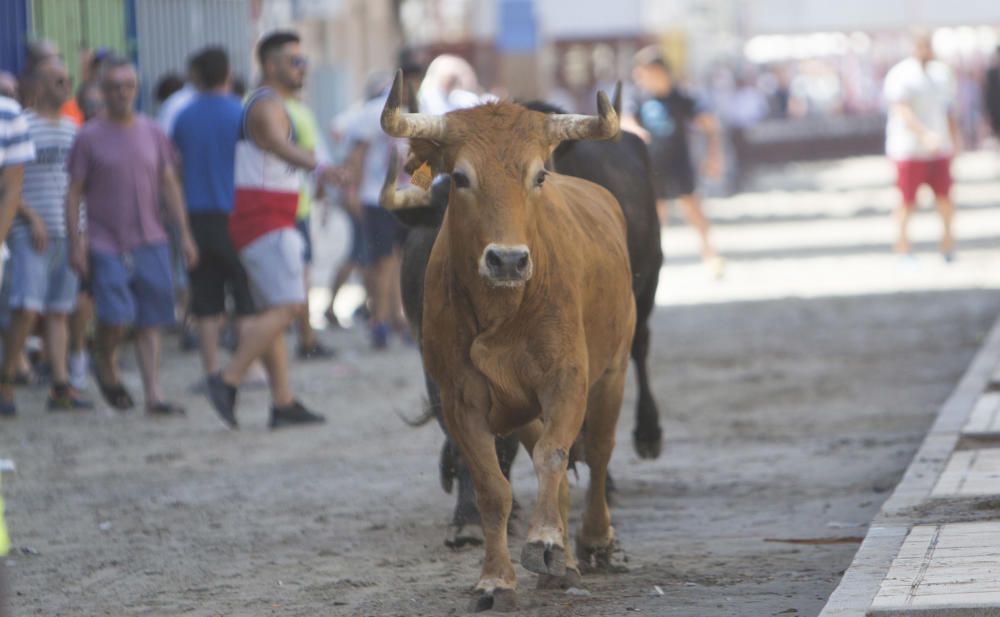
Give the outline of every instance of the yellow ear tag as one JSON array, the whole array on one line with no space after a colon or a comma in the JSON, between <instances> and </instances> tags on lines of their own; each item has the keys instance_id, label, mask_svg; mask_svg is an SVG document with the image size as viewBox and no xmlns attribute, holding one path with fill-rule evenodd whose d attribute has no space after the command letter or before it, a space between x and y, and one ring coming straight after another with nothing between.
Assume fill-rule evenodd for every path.
<instances>
[{"instance_id":1,"label":"yellow ear tag","mask_svg":"<svg viewBox=\"0 0 1000 617\"><path fill-rule=\"evenodd\" d=\"M432 173L429 164L425 162L411 174L411 184L419 187L425 190L429 190L431 186L433 179Z\"/></svg>"}]
</instances>

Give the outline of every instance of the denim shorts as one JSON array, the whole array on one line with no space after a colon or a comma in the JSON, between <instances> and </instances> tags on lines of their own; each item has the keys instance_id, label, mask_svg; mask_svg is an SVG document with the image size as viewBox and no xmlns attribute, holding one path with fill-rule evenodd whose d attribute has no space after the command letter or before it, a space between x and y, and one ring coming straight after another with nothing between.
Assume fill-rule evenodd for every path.
<instances>
[{"instance_id":1,"label":"denim shorts","mask_svg":"<svg viewBox=\"0 0 1000 617\"><path fill-rule=\"evenodd\" d=\"M304 241L300 232L294 228L282 228L270 232L256 239L240 251L240 257L249 280L255 306L260 310L279 306L304 304L306 300L304 250Z\"/></svg>"},{"instance_id":2,"label":"denim shorts","mask_svg":"<svg viewBox=\"0 0 1000 617\"><path fill-rule=\"evenodd\" d=\"M168 243L142 246L121 254L92 251L90 255L90 284L98 321L108 325L133 325L140 328L164 326L175 324L175 302L171 268L171 258Z\"/></svg>"},{"instance_id":3,"label":"denim shorts","mask_svg":"<svg viewBox=\"0 0 1000 617\"><path fill-rule=\"evenodd\" d=\"M27 310L44 314L57 313L68 314L74 310L79 286L78 278L69 266L67 238L50 237L45 251L40 253L35 251L28 233L17 231L9 235L8 242L11 255L7 263L8 289L8 306L14 310Z\"/></svg>"}]
</instances>

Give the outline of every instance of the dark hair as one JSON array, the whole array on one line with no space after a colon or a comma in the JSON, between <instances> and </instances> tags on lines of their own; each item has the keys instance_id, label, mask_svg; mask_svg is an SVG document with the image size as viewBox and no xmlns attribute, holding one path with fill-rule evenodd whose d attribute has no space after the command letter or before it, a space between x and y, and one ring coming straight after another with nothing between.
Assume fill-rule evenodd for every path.
<instances>
[{"instance_id":1,"label":"dark hair","mask_svg":"<svg viewBox=\"0 0 1000 617\"><path fill-rule=\"evenodd\" d=\"M235 96L241 99L245 96L247 89L246 79L240 75L235 75L230 78L231 93Z\"/></svg>"},{"instance_id":2,"label":"dark hair","mask_svg":"<svg viewBox=\"0 0 1000 617\"><path fill-rule=\"evenodd\" d=\"M650 45L639 50L635 55L633 59L634 66L655 66L661 68L669 74L671 71L671 67L669 62L664 55L661 49L656 45Z\"/></svg>"},{"instance_id":3,"label":"dark hair","mask_svg":"<svg viewBox=\"0 0 1000 617\"><path fill-rule=\"evenodd\" d=\"M229 62L227 52L222 47L207 47L200 51L192 60L192 66L202 87L206 89L214 89L224 84L229 74Z\"/></svg>"},{"instance_id":4,"label":"dark hair","mask_svg":"<svg viewBox=\"0 0 1000 617\"><path fill-rule=\"evenodd\" d=\"M128 67L135 70L135 65L126 57L112 53L109 53L103 57L99 65L100 69L100 81L103 81L105 75L110 71L124 67ZM162 83L163 78L161 78Z\"/></svg>"},{"instance_id":5,"label":"dark hair","mask_svg":"<svg viewBox=\"0 0 1000 617\"><path fill-rule=\"evenodd\" d=\"M162 103L173 94L183 88L184 84L183 78L175 73L169 73L160 77L154 88L154 97L157 103ZM106 69L114 68L109 63L106 67Z\"/></svg>"},{"instance_id":6,"label":"dark hair","mask_svg":"<svg viewBox=\"0 0 1000 617\"><path fill-rule=\"evenodd\" d=\"M275 31L264 37L258 44L256 52L258 61L262 67L271 54L278 51L286 44L300 42L300 38L298 34L292 31Z\"/></svg>"}]
</instances>

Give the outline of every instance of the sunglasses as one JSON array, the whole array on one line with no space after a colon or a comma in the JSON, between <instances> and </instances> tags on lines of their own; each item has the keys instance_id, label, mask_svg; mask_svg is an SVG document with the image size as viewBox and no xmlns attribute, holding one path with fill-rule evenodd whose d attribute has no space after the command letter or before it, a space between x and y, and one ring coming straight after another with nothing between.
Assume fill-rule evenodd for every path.
<instances>
[{"instance_id":1,"label":"sunglasses","mask_svg":"<svg viewBox=\"0 0 1000 617\"><path fill-rule=\"evenodd\" d=\"M308 60L305 56L299 55L294 55L289 58L290 63L293 68L302 69L307 68L308 64Z\"/></svg>"}]
</instances>

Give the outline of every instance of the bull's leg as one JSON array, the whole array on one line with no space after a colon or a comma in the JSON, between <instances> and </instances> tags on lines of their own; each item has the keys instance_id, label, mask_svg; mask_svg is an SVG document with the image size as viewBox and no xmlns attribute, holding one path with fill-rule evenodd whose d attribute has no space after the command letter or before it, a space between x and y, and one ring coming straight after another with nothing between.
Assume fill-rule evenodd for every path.
<instances>
[{"instance_id":1,"label":"bull's leg","mask_svg":"<svg viewBox=\"0 0 1000 617\"><path fill-rule=\"evenodd\" d=\"M626 367L605 374L592 388L588 403L587 416L587 430L585 434L585 458L590 471L590 483L587 494L586 506L577 543L578 555L585 569L594 567L602 569L610 569L610 557L614 542L614 536L606 494L607 469L615 443L615 430L622 402Z\"/></svg>"},{"instance_id":2,"label":"bull's leg","mask_svg":"<svg viewBox=\"0 0 1000 617\"><path fill-rule=\"evenodd\" d=\"M566 555L566 573L562 576L556 576L545 574L539 574L538 589L549 589L558 588L565 589L578 585L580 581L580 573L576 558L572 551L568 551ZM568 475L564 474L563 480L560 484L559 505L561 522L563 529L563 547L569 547L569 512L571 503L569 490ZM543 423L539 420L535 420L518 431L518 436L530 455L533 453L534 447L543 432Z\"/></svg>"},{"instance_id":3,"label":"bull's leg","mask_svg":"<svg viewBox=\"0 0 1000 617\"><path fill-rule=\"evenodd\" d=\"M635 363L638 385L638 400L636 412L636 425L633 433L634 447L640 458L653 459L657 458L660 454L662 446L662 432L660 426L657 406L651 391L648 367L648 359L650 336L648 318L637 321L636 331L631 350L632 357Z\"/></svg>"},{"instance_id":4,"label":"bull's leg","mask_svg":"<svg viewBox=\"0 0 1000 617\"><path fill-rule=\"evenodd\" d=\"M470 472L457 446L450 436L444 422L441 410L441 399L439 390L434 382L425 373L425 379L431 412L439 423L445 436L439 463L439 469L441 484L446 493L451 493L457 480L458 488L453 516L445 540L445 545L456 549L468 546L480 546L483 542L480 517ZM496 447L499 463L504 476L509 480L511 467L519 446L518 440L514 437L496 437Z\"/></svg>"},{"instance_id":5,"label":"bull's leg","mask_svg":"<svg viewBox=\"0 0 1000 617\"><path fill-rule=\"evenodd\" d=\"M586 390L585 371L568 368L551 380L551 385L541 392L540 400L543 411L543 428L531 454L538 481L538 496L521 558L521 565L530 571L560 577L565 575L567 563L567 549L564 540L567 533L561 505L561 496L568 498L568 484L564 493L562 486L565 482L570 449L583 424L586 402Z\"/></svg>"},{"instance_id":6,"label":"bull's leg","mask_svg":"<svg viewBox=\"0 0 1000 617\"><path fill-rule=\"evenodd\" d=\"M509 483L503 474L498 462L494 438L487 425L484 408L488 408L488 395L484 388L479 397L464 393L462 401L478 399L476 408L459 410L449 406L448 396L442 396L445 417L451 434L468 466L475 489L484 538L485 554L480 578L475 588L480 594L474 602L473 610L513 610L517 608L516 591L516 578L507 548L507 525L512 503L512 491Z\"/></svg>"}]
</instances>

